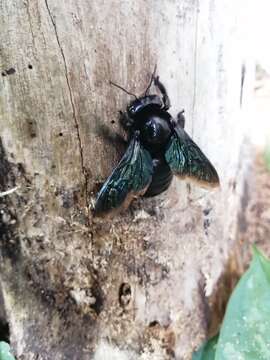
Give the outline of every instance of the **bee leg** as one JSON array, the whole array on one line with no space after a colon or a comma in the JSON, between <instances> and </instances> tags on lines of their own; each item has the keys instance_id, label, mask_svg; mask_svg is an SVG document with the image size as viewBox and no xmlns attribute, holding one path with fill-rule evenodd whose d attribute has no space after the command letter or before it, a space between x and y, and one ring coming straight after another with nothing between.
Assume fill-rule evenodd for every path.
<instances>
[{"instance_id":1,"label":"bee leg","mask_svg":"<svg viewBox=\"0 0 270 360\"><path fill-rule=\"evenodd\" d=\"M185 122L184 109L178 113L177 116L177 125L179 125L183 130L185 126Z\"/></svg>"},{"instance_id":2,"label":"bee leg","mask_svg":"<svg viewBox=\"0 0 270 360\"><path fill-rule=\"evenodd\" d=\"M167 111L170 107L171 106L169 97L168 96L165 86L159 81L159 76L158 76L154 78L154 85L158 88L162 95L162 99L164 106L163 105L163 110Z\"/></svg>"},{"instance_id":3,"label":"bee leg","mask_svg":"<svg viewBox=\"0 0 270 360\"><path fill-rule=\"evenodd\" d=\"M119 111L119 119L120 123L123 128L123 129L127 131L131 129L134 123L134 121L133 120L129 118L127 114L121 111Z\"/></svg>"},{"instance_id":4,"label":"bee leg","mask_svg":"<svg viewBox=\"0 0 270 360\"><path fill-rule=\"evenodd\" d=\"M126 147L127 143L128 143L125 138L121 135L117 133L112 132L111 128L105 125L100 125L98 129L97 134L102 137L105 141L109 143L114 144L116 143Z\"/></svg>"},{"instance_id":5,"label":"bee leg","mask_svg":"<svg viewBox=\"0 0 270 360\"><path fill-rule=\"evenodd\" d=\"M126 147L128 144L128 142L122 135L118 134L114 134L114 142L118 143L116 144L122 144L120 145Z\"/></svg>"}]
</instances>

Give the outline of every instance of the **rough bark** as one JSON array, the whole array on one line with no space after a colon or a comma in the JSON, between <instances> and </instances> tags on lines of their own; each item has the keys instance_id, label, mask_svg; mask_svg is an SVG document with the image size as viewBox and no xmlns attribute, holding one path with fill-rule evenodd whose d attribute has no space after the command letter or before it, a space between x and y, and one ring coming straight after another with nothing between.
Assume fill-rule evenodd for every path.
<instances>
[{"instance_id":1,"label":"rough bark","mask_svg":"<svg viewBox=\"0 0 270 360\"><path fill-rule=\"evenodd\" d=\"M3 0L0 4L0 63L2 75L0 79L0 178L1 192L18 186L16 191L0 198L1 266L0 318L9 323L11 344L18 359L190 359L191 353L204 337L208 326L208 296L220 274L233 240L243 172L242 160L243 126L241 107L245 104L249 91L249 67L240 45L241 2L208 0L124 1ZM173 115L185 107L188 132L216 166L221 178L221 190L214 192L206 192L175 179L169 190L157 198L137 200L125 213L109 222L92 219L91 205L99 185L111 171L123 152L117 136L122 133L117 120L119 109L124 109L129 99L127 95L109 86L108 79L113 80L138 94L145 89L155 63L171 98Z\"/></svg>"}]
</instances>

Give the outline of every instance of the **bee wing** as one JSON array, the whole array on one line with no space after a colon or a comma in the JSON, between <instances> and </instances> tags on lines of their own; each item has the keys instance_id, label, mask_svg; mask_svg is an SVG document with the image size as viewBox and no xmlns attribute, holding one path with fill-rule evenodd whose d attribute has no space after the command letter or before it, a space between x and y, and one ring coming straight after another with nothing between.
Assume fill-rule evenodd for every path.
<instances>
[{"instance_id":1,"label":"bee wing","mask_svg":"<svg viewBox=\"0 0 270 360\"><path fill-rule=\"evenodd\" d=\"M219 178L217 172L212 164L200 149L182 128L176 127L174 130L165 152L165 158L173 173L177 176L183 179L188 179L204 187L215 187L219 186Z\"/></svg>"},{"instance_id":2,"label":"bee wing","mask_svg":"<svg viewBox=\"0 0 270 360\"><path fill-rule=\"evenodd\" d=\"M145 149L143 147L140 142L137 134L136 134L131 140L129 145L124 155L117 166L102 187L97 196L94 212L96 216L103 216L110 213L114 213L128 207L134 197L142 196L146 191L151 182L153 170L152 159L150 153Z\"/></svg>"}]
</instances>

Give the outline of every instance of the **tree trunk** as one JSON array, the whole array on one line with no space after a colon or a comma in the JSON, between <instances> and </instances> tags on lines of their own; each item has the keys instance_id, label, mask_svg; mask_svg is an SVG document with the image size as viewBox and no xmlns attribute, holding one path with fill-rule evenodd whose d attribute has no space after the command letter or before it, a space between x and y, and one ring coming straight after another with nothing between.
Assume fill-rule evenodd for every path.
<instances>
[{"instance_id":1,"label":"tree trunk","mask_svg":"<svg viewBox=\"0 0 270 360\"><path fill-rule=\"evenodd\" d=\"M243 9L241 2L208 0L124 1L3 0L0 5L0 62L2 75L0 79L0 190L16 189L0 198L1 264L0 311L1 329L9 327L11 346L18 359L126 359L190 359L192 351L205 337L208 327L208 299L221 272L233 241L245 165L242 160L243 128L243 109L250 91L248 55L243 53L240 44L244 34L239 27ZM111 79L138 95L145 90L155 63L161 79L167 87L172 104L172 116L184 107L187 121L186 130L211 160L219 172L221 183L220 191L207 192L175 179L170 189L158 197L136 200L126 212L110 221L93 219L91 209L97 190L119 160L124 149L118 139L123 133L118 123L118 110L124 110L131 97L108 84Z\"/></svg>"}]
</instances>

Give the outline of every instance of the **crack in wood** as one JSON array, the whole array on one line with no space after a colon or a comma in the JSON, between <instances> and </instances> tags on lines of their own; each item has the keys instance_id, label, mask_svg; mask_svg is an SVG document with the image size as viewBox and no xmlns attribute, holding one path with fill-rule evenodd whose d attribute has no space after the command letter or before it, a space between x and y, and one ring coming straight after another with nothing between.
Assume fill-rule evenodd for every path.
<instances>
[{"instance_id":1,"label":"crack in wood","mask_svg":"<svg viewBox=\"0 0 270 360\"><path fill-rule=\"evenodd\" d=\"M32 40L33 42L34 48L36 48L35 43L35 39L33 29L31 18L30 10L29 5L29 1L27 0L25 3L26 6L26 10L29 22L30 30L32 36Z\"/></svg>"},{"instance_id":2,"label":"crack in wood","mask_svg":"<svg viewBox=\"0 0 270 360\"><path fill-rule=\"evenodd\" d=\"M245 78L246 72L246 68L245 64L242 64L241 71L241 77L240 94L240 107L242 107L243 97L244 88Z\"/></svg>"},{"instance_id":3,"label":"crack in wood","mask_svg":"<svg viewBox=\"0 0 270 360\"><path fill-rule=\"evenodd\" d=\"M89 199L88 192L88 180L86 170L84 164L84 160L82 143L80 133L79 123L76 114L76 110L74 101L71 87L68 75L68 71L67 64L64 52L62 47L60 41L57 30L56 22L53 18L52 13L48 4L48 0L45 0L45 4L52 24L54 29L55 34L58 46L59 46L60 52L63 60L65 72L65 76L68 88L70 101L72 108L73 117L75 124L79 146L80 155L82 172L84 179L85 192L87 209L89 208L88 199Z\"/></svg>"}]
</instances>

